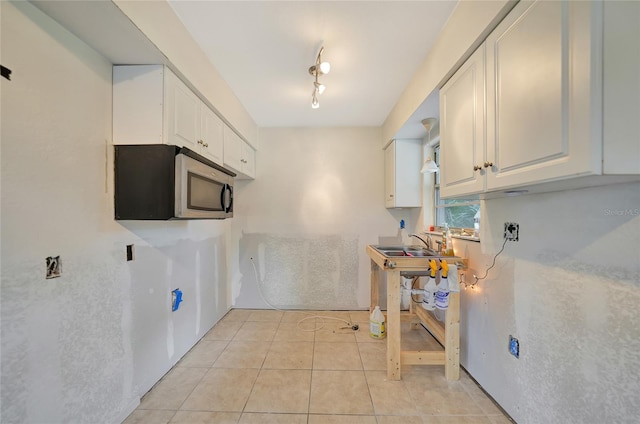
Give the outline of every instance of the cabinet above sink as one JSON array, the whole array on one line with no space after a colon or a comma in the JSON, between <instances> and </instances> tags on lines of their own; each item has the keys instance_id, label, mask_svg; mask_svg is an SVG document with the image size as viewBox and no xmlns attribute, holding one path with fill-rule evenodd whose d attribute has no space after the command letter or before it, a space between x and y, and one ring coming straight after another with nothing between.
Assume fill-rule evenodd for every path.
<instances>
[{"instance_id":1,"label":"cabinet above sink","mask_svg":"<svg viewBox=\"0 0 640 424\"><path fill-rule=\"evenodd\" d=\"M419 172L422 165L422 143L420 139L396 139L391 142L384 152L385 180L385 208L421 207L421 184L422 174Z\"/></svg>"},{"instance_id":2,"label":"cabinet above sink","mask_svg":"<svg viewBox=\"0 0 640 424\"><path fill-rule=\"evenodd\" d=\"M638 26L633 2L609 2L536 1L519 3L440 90L441 141L440 198L486 198L523 191L536 192L553 191L634 180L640 175L638 140L640 132L637 118L640 108L637 74L640 69L640 56L628 53L639 49L638 37L626 35L618 29Z\"/></svg>"}]
</instances>

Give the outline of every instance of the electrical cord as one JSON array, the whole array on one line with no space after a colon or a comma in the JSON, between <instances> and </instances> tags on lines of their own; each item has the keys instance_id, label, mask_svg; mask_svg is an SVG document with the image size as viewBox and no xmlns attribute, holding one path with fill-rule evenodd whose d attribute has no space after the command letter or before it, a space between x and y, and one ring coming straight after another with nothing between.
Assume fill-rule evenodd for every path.
<instances>
[{"instance_id":1,"label":"electrical cord","mask_svg":"<svg viewBox=\"0 0 640 424\"><path fill-rule=\"evenodd\" d=\"M416 301L414 297L413 290L414 289L416 284L419 280L420 277L419 276L415 276L412 281L411 287L411 291L412 290L410 295L412 302L418 304L422 304L422 301Z\"/></svg>"},{"instance_id":2,"label":"electrical cord","mask_svg":"<svg viewBox=\"0 0 640 424\"><path fill-rule=\"evenodd\" d=\"M474 274L473 276L475 279L474 283L468 285L473 288L477 284L479 280L483 280L487 278L488 274L489 271L495 266L497 257L503 252L505 247L508 240L506 237L505 239L502 246L500 250L494 257L492 263L492 265L488 268L486 270L483 277L478 277ZM465 288L467 286L466 282L465 284Z\"/></svg>"},{"instance_id":3,"label":"electrical cord","mask_svg":"<svg viewBox=\"0 0 640 424\"><path fill-rule=\"evenodd\" d=\"M359 325L343 319L335 317L319 315L310 314L306 312L301 312L310 316L301 319L296 323L299 330L307 332L315 332L321 330L325 325L325 319L330 320L334 320L342 322L346 324L346 327L341 327L338 329L349 329L355 332L359 330ZM259 294L262 299L268 306L277 311L286 312L287 310L279 308L267 301L262 292L261 283L259 279L255 263L252 257L250 257L254 272L256 282ZM320 326L317 326L317 323L314 323L314 328L310 329L301 328L301 323L312 318L320 319L321 321Z\"/></svg>"}]
</instances>

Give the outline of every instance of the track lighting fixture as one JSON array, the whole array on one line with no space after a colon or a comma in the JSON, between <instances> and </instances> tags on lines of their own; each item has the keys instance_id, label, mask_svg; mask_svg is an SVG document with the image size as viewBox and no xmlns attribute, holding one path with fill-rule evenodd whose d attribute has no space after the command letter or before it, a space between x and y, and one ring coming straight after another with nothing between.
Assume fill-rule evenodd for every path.
<instances>
[{"instance_id":1,"label":"track lighting fixture","mask_svg":"<svg viewBox=\"0 0 640 424\"><path fill-rule=\"evenodd\" d=\"M326 88L324 84L320 83L318 79L320 75L324 75L329 73L331 68L330 63L322 60L322 54L324 50L324 47L321 47L316 58L316 63L309 68L309 73L315 78L314 85L314 89L312 95L312 100L311 105L313 109L319 108L318 96L324 92Z\"/></svg>"}]
</instances>

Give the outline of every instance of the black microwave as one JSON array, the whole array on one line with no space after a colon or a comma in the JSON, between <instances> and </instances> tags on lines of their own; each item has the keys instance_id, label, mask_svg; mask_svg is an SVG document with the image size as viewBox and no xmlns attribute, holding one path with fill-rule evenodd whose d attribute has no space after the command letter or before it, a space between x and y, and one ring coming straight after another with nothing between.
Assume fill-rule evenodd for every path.
<instances>
[{"instance_id":1,"label":"black microwave","mask_svg":"<svg viewBox=\"0 0 640 424\"><path fill-rule=\"evenodd\" d=\"M114 146L115 208L115 220L159 220L182 219L225 219L233 216L233 182L236 174L187 148L162 144Z\"/></svg>"}]
</instances>

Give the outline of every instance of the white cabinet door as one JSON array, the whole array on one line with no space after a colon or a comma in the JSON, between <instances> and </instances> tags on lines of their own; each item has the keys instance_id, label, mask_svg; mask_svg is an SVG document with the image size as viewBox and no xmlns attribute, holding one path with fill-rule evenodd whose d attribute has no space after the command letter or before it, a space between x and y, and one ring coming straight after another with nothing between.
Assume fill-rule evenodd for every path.
<instances>
[{"instance_id":1,"label":"white cabinet door","mask_svg":"<svg viewBox=\"0 0 640 424\"><path fill-rule=\"evenodd\" d=\"M242 167L242 173L247 177L251 179L255 178L255 150L246 142L242 141L241 157Z\"/></svg>"},{"instance_id":2,"label":"white cabinet door","mask_svg":"<svg viewBox=\"0 0 640 424\"><path fill-rule=\"evenodd\" d=\"M167 143L189 148L195 151L199 151L199 146L198 142L200 133L200 110L201 100L181 81L172 73L167 71L166 83L167 97Z\"/></svg>"},{"instance_id":3,"label":"white cabinet door","mask_svg":"<svg viewBox=\"0 0 640 424\"><path fill-rule=\"evenodd\" d=\"M385 208L391 208L395 207L395 198L394 200L395 192L395 140L384 150L384 174L385 178L384 182L385 194Z\"/></svg>"},{"instance_id":4,"label":"white cabinet door","mask_svg":"<svg viewBox=\"0 0 640 424\"><path fill-rule=\"evenodd\" d=\"M486 41L487 75L487 161L493 164L487 175L487 191L601 172L601 138L592 133L594 119L601 119L594 113L600 109L593 99L598 99L599 82L591 64L593 48L592 39L591 2L536 1L532 2L520 2L489 36Z\"/></svg>"},{"instance_id":5,"label":"white cabinet door","mask_svg":"<svg viewBox=\"0 0 640 424\"><path fill-rule=\"evenodd\" d=\"M225 125L224 128L224 166L228 167L237 172L241 172L242 166L242 140L235 132Z\"/></svg>"},{"instance_id":6,"label":"white cabinet door","mask_svg":"<svg viewBox=\"0 0 640 424\"><path fill-rule=\"evenodd\" d=\"M421 188L422 174L419 172L422 165L422 141L418 139L396 139L389 145L385 151L385 207L389 208L400 207L420 207L422 199L421 194Z\"/></svg>"},{"instance_id":7,"label":"white cabinet door","mask_svg":"<svg viewBox=\"0 0 640 424\"><path fill-rule=\"evenodd\" d=\"M247 143L238 136L232 129L225 125L224 128L224 166L229 168L236 172L238 179L251 179L255 178L255 150Z\"/></svg>"},{"instance_id":8,"label":"white cabinet door","mask_svg":"<svg viewBox=\"0 0 640 424\"><path fill-rule=\"evenodd\" d=\"M484 175L486 171L484 156L485 143L484 134L485 123L484 108L485 103L484 88L485 75L484 46L482 44L442 88L440 92L440 191L441 197L477 194L484 190Z\"/></svg>"},{"instance_id":9,"label":"white cabinet door","mask_svg":"<svg viewBox=\"0 0 640 424\"><path fill-rule=\"evenodd\" d=\"M207 107L203 104L201 105L200 122L200 135L198 142L201 148L201 153L206 157L219 164L223 164L224 124L220 118Z\"/></svg>"}]
</instances>

